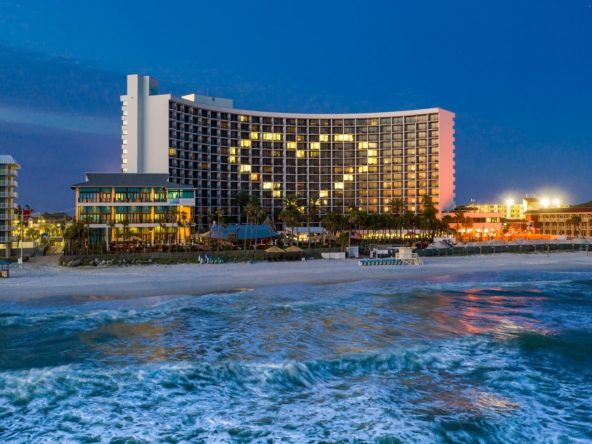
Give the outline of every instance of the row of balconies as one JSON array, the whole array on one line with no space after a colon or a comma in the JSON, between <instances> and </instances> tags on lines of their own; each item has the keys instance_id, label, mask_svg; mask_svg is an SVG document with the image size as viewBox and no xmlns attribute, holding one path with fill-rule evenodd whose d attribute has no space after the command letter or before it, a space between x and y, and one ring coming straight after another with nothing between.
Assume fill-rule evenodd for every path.
<instances>
[{"instance_id":1,"label":"row of balconies","mask_svg":"<svg viewBox=\"0 0 592 444\"><path fill-rule=\"evenodd\" d=\"M78 201L80 203L166 203L168 199L146 199L138 198L124 199L102 198L99 197L95 198L79 198Z\"/></svg>"},{"instance_id":2,"label":"row of balconies","mask_svg":"<svg viewBox=\"0 0 592 444\"><path fill-rule=\"evenodd\" d=\"M561 223L570 221L569 220L574 215L571 215L567 216L562 216L551 218L547 217L543 217L539 218L540 223L541 222L561 222ZM582 221L592 219L592 215L588 214L583 214L578 216L581 217Z\"/></svg>"},{"instance_id":3,"label":"row of balconies","mask_svg":"<svg viewBox=\"0 0 592 444\"><path fill-rule=\"evenodd\" d=\"M0 243L4 244L5 243L14 242L18 242L19 241L19 237L15 236L0 236Z\"/></svg>"}]
</instances>

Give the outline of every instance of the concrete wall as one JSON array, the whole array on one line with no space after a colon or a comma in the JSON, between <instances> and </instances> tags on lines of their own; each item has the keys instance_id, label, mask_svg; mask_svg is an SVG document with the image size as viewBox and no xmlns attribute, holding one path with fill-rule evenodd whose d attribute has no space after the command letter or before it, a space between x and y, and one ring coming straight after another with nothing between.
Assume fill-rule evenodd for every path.
<instances>
[{"instance_id":1,"label":"concrete wall","mask_svg":"<svg viewBox=\"0 0 592 444\"><path fill-rule=\"evenodd\" d=\"M439 208L441 217L443 210L451 210L454 208L455 190L455 163L454 159L455 155L454 122L455 114L451 112L439 109L438 113L439 117L439 144L440 158L439 200L440 202Z\"/></svg>"}]
</instances>

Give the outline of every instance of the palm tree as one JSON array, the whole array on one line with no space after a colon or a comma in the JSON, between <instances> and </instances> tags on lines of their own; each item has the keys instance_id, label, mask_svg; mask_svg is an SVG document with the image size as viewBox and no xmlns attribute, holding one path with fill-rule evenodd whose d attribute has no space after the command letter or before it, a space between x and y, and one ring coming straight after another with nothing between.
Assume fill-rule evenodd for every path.
<instances>
[{"instance_id":1,"label":"palm tree","mask_svg":"<svg viewBox=\"0 0 592 444\"><path fill-rule=\"evenodd\" d=\"M221 219L224 214L224 210L223 209L219 207L216 211L215 213L217 218L217 251L219 251L220 245L220 238L221 240L220 233L221 223Z\"/></svg>"},{"instance_id":2,"label":"palm tree","mask_svg":"<svg viewBox=\"0 0 592 444\"><path fill-rule=\"evenodd\" d=\"M158 225L159 225L161 234L161 238L160 240L162 246L162 239L163 237L166 238L166 234L167 230L166 224L161 221L159 221Z\"/></svg>"},{"instance_id":3,"label":"palm tree","mask_svg":"<svg viewBox=\"0 0 592 444\"><path fill-rule=\"evenodd\" d=\"M313 193L309 198L307 209L307 214L308 236L308 246L309 250L311 247L310 228L311 218L313 223L315 222L320 208L320 197L318 193Z\"/></svg>"},{"instance_id":4,"label":"palm tree","mask_svg":"<svg viewBox=\"0 0 592 444\"><path fill-rule=\"evenodd\" d=\"M572 234L573 236L576 230L572 227L577 227L578 235L580 231L579 228L579 227L582 222L582 220L580 216L572 216L569 220L569 222L572 228Z\"/></svg>"},{"instance_id":5,"label":"palm tree","mask_svg":"<svg viewBox=\"0 0 592 444\"><path fill-rule=\"evenodd\" d=\"M262 207L256 207L254 213L256 229L255 230L255 250L257 249L258 237L258 231L259 223L264 220L267 215L261 208Z\"/></svg>"},{"instance_id":6,"label":"palm tree","mask_svg":"<svg viewBox=\"0 0 592 444\"><path fill-rule=\"evenodd\" d=\"M294 228L299 215L300 214L298 209L299 205L298 197L295 195L287 195L284 199L283 204L284 210L280 214L280 218L286 222L292 229ZM293 235L290 243L293 244ZM283 217L281 216L283 212Z\"/></svg>"},{"instance_id":7,"label":"palm tree","mask_svg":"<svg viewBox=\"0 0 592 444\"><path fill-rule=\"evenodd\" d=\"M446 234L448 235L450 231L450 224L454 223L454 217L448 214L443 216L442 221L443 227Z\"/></svg>"},{"instance_id":8,"label":"palm tree","mask_svg":"<svg viewBox=\"0 0 592 444\"><path fill-rule=\"evenodd\" d=\"M250 194L245 189L240 189L232 198L234 204L239 207L239 225L242 221L243 217L243 210L248 204L250 200Z\"/></svg>"}]
</instances>

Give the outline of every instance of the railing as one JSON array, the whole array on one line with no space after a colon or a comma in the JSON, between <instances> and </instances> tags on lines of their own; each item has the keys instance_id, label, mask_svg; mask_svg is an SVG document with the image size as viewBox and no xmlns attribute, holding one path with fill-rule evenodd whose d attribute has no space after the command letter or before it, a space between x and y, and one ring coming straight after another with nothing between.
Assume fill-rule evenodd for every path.
<instances>
[{"instance_id":1,"label":"railing","mask_svg":"<svg viewBox=\"0 0 592 444\"><path fill-rule=\"evenodd\" d=\"M172 225L177 226L177 221L166 220L154 219L144 219L136 220L128 219L129 225L144 224L157 224L162 223L166 225ZM108 224L111 219L100 219L99 221L95 220L90 220L88 223L91 225L100 225L104 227ZM119 228L123 226L122 221L114 221L115 225ZM81 221L86 224L86 220L84 219L84 215L81 216Z\"/></svg>"},{"instance_id":2,"label":"railing","mask_svg":"<svg viewBox=\"0 0 592 444\"><path fill-rule=\"evenodd\" d=\"M168 199L126 199L124 200L120 199L90 198L79 198L77 203L166 203Z\"/></svg>"},{"instance_id":3,"label":"railing","mask_svg":"<svg viewBox=\"0 0 592 444\"><path fill-rule=\"evenodd\" d=\"M9 170L5 169L0 169L0 175L11 177L18 177L18 170L14 169Z\"/></svg>"},{"instance_id":4,"label":"railing","mask_svg":"<svg viewBox=\"0 0 592 444\"><path fill-rule=\"evenodd\" d=\"M0 192L0 198L18 198L18 193L16 192Z\"/></svg>"},{"instance_id":5,"label":"railing","mask_svg":"<svg viewBox=\"0 0 592 444\"><path fill-rule=\"evenodd\" d=\"M0 243L17 242L18 242L19 238L15 236L3 236L1 237L0 238Z\"/></svg>"},{"instance_id":6,"label":"railing","mask_svg":"<svg viewBox=\"0 0 592 444\"><path fill-rule=\"evenodd\" d=\"M17 187L18 187L18 182L13 180L0 180L0 186Z\"/></svg>"},{"instance_id":7,"label":"railing","mask_svg":"<svg viewBox=\"0 0 592 444\"><path fill-rule=\"evenodd\" d=\"M458 247L439 249L430 249L416 250L420 257L454 256L471 255L482 255L508 253L527 253L532 252L545 253L549 251L587 251L588 245L576 243L570 244L568 240L566 243L557 244L552 242L541 244L508 245L504 246L499 245L493 246L488 245L469 247Z\"/></svg>"},{"instance_id":8,"label":"railing","mask_svg":"<svg viewBox=\"0 0 592 444\"><path fill-rule=\"evenodd\" d=\"M16 209L18 208L18 204L14 203L0 203L0 209Z\"/></svg>"},{"instance_id":9,"label":"railing","mask_svg":"<svg viewBox=\"0 0 592 444\"><path fill-rule=\"evenodd\" d=\"M11 214L0 214L0 220L16 220L19 218L15 215Z\"/></svg>"}]
</instances>

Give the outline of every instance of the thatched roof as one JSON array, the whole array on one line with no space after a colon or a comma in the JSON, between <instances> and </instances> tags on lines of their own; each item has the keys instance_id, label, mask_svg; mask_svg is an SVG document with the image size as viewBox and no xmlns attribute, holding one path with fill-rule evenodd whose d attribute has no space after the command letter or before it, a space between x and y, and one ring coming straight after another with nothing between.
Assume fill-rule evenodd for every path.
<instances>
[{"instance_id":1,"label":"thatched roof","mask_svg":"<svg viewBox=\"0 0 592 444\"><path fill-rule=\"evenodd\" d=\"M285 251L289 253L302 252L304 251L300 248L296 246L289 246Z\"/></svg>"},{"instance_id":2,"label":"thatched roof","mask_svg":"<svg viewBox=\"0 0 592 444\"><path fill-rule=\"evenodd\" d=\"M269 248L264 251L269 254L270 253L285 253L285 251L280 248L276 246L273 246Z\"/></svg>"}]
</instances>

